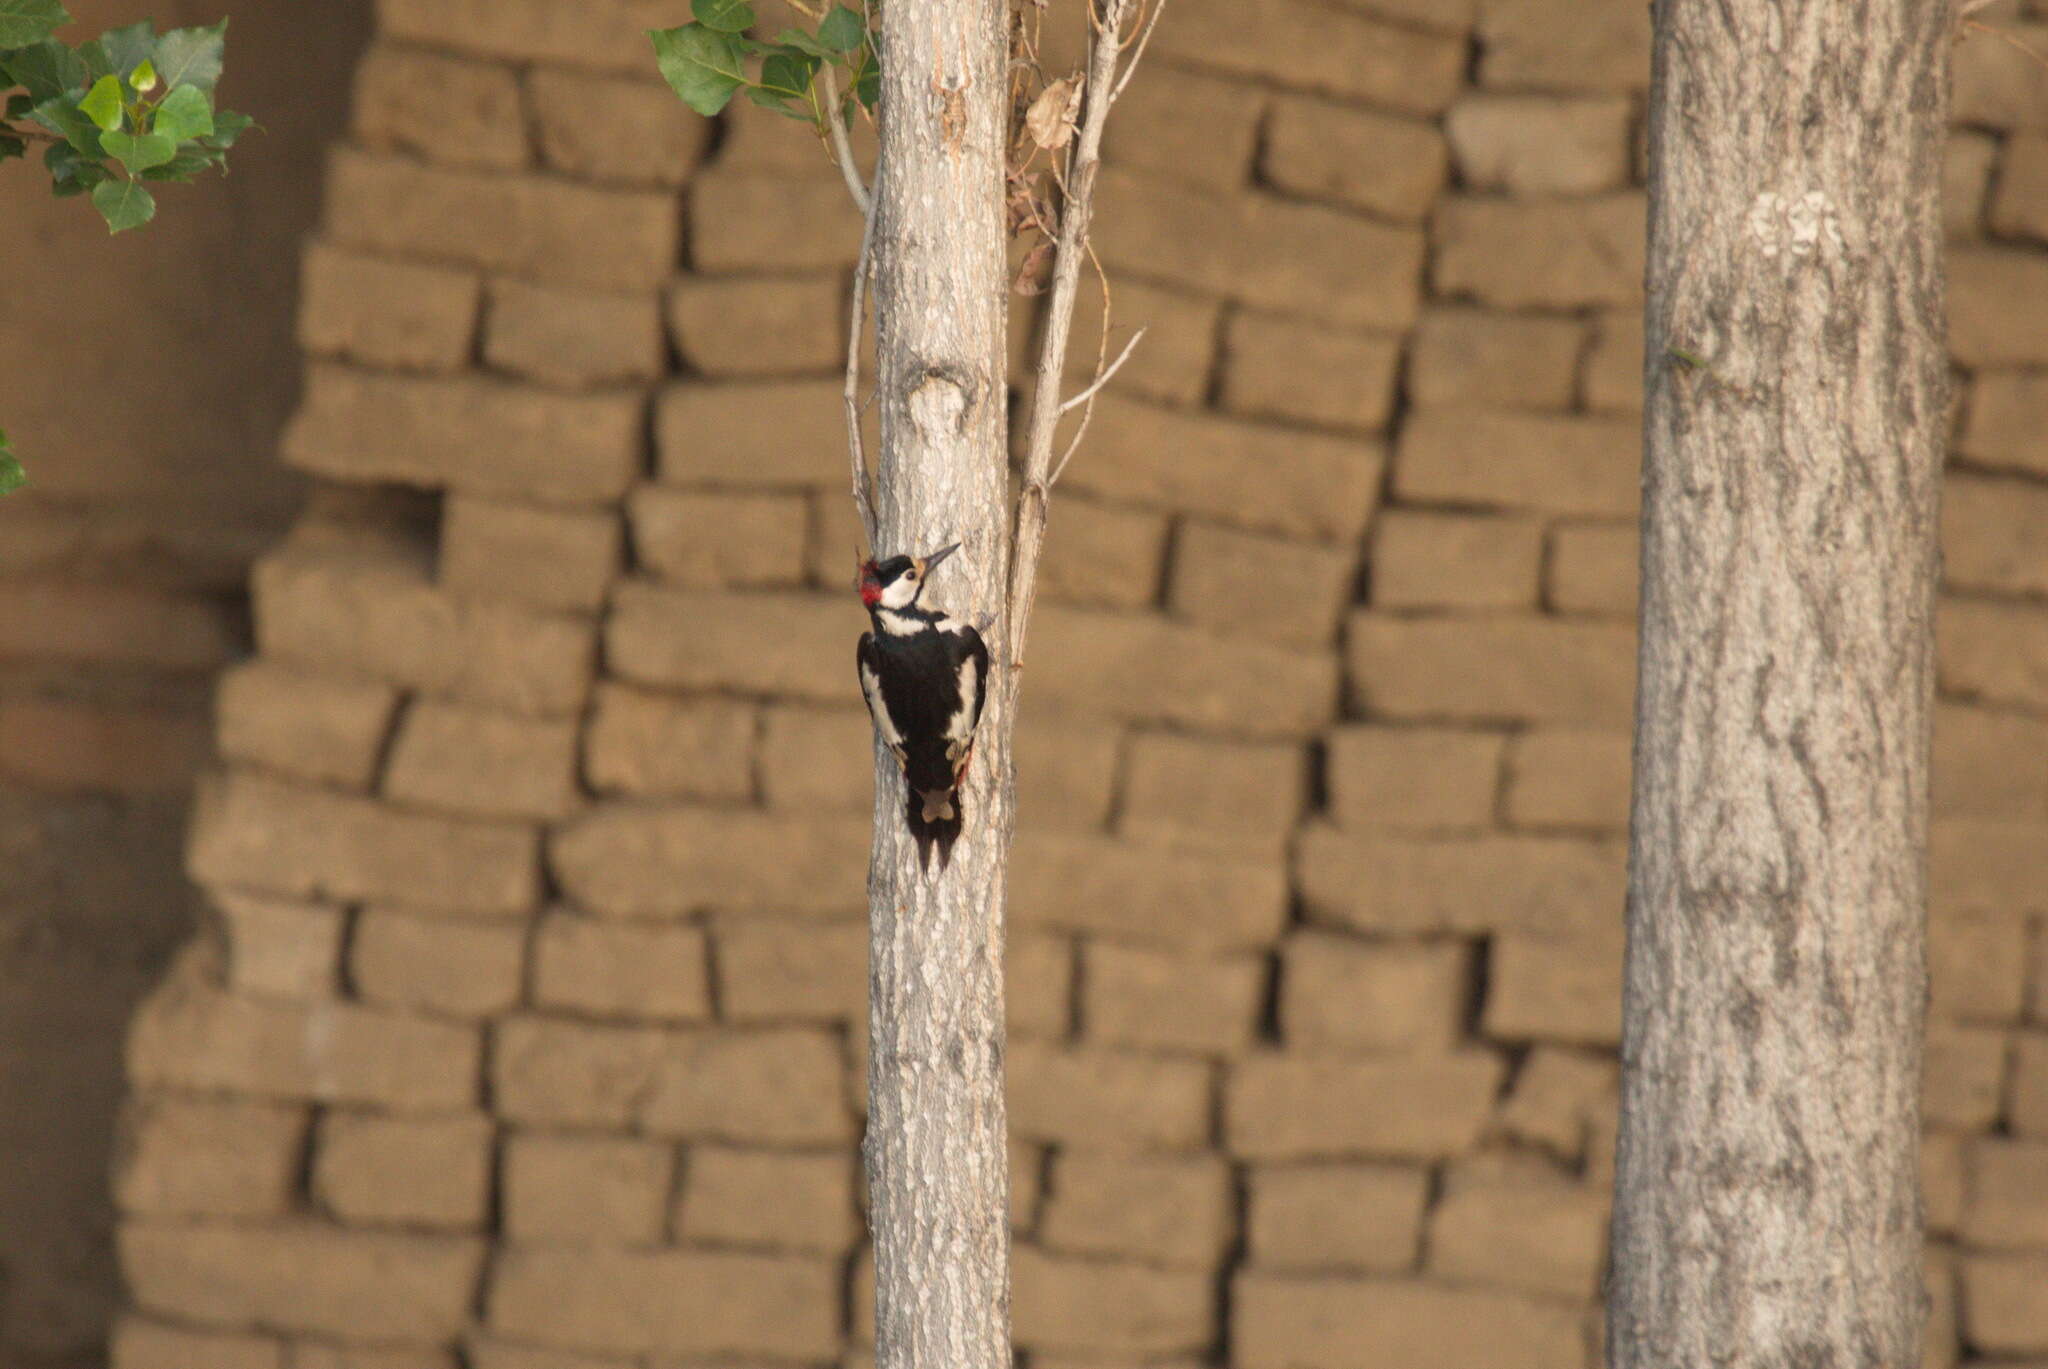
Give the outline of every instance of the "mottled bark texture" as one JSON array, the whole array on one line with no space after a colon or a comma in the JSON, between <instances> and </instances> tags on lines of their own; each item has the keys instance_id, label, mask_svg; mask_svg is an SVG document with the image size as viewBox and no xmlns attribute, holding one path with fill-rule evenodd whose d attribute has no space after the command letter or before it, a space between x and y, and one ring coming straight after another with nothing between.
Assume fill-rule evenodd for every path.
<instances>
[{"instance_id":1,"label":"mottled bark texture","mask_svg":"<svg viewBox=\"0 0 2048 1369\"><path fill-rule=\"evenodd\" d=\"M1641 638L1624 1029L1624 1076L1609 1310L1609 1354L1617 1369L1903 1369L1920 1361L1922 1228L1917 1193L1918 1099L1924 998L1924 852L1937 491L1946 396L1942 244L1937 198L1948 95L1950 10L1946 0L1658 0L1652 98Z\"/></svg>"},{"instance_id":2,"label":"mottled bark texture","mask_svg":"<svg viewBox=\"0 0 2048 1369\"><path fill-rule=\"evenodd\" d=\"M1010 1369L1002 980L1005 869L1011 828L1012 792L1005 693L991 682L965 792L963 833L944 873L923 871L902 817L902 781L895 760L878 745L875 836L871 862L870 1106L866 1147L876 1274L878 1363L884 1369ZM1008 556L1005 250L1002 196L1007 103L1005 0L895 0L880 6L883 79L873 241L880 427L878 555L927 552L956 539L964 544L927 590L927 600L979 623L993 653L1001 651Z\"/></svg>"}]
</instances>

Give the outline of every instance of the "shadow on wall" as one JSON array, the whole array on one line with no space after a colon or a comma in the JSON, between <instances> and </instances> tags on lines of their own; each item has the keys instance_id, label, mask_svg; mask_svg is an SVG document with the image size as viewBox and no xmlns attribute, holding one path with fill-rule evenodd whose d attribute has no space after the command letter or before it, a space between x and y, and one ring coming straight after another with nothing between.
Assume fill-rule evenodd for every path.
<instances>
[{"instance_id":1,"label":"shadow on wall","mask_svg":"<svg viewBox=\"0 0 2048 1369\"><path fill-rule=\"evenodd\" d=\"M217 667L244 648L246 563L287 524L298 483L271 458L300 383L292 335L300 239L316 219L324 148L343 126L349 77L369 29L369 0L310 6L293 0L68 0L70 42L147 16L162 28L232 18L224 98L264 126L238 149L232 177L167 190L156 224L113 240L82 201L52 199L35 160L0 168L0 240L9 244L0 311L0 421L31 468L34 487L0 503L0 1156L0 1363L12 1369L98 1365L117 1294L107 1177L118 1103L123 1035L134 1005L191 925L193 899L180 869L181 834L193 774L206 753L206 701Z\"/></svg>"}]
</instances>

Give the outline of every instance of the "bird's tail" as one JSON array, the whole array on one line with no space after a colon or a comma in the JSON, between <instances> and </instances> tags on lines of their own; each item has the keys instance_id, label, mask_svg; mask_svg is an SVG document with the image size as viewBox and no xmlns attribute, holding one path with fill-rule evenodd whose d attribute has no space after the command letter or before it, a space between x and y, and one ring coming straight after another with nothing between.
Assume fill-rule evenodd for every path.
<instances>
[{"instance_id":1,"label":"bird's tail","mask_svg":"<svg viewBox=\"0 0 2048 1369\"><path fill-rule=\"evenodd\" d=\"M907 785L906 821L918 848L922 868L929 872L933 852L937 853L941 873L947 868L952 848L962 831L961 794L956 787L948 786L922 791Z\"/></svg>"}]
</instances>

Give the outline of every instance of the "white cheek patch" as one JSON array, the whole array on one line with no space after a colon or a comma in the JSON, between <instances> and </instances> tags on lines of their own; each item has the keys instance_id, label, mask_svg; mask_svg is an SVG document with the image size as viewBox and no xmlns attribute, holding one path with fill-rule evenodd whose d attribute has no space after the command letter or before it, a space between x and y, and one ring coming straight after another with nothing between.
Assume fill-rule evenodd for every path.
<instances>
[{"instance_id":1,"label":"white cheek patch","mask_svg":"<svg viewBox=\"0 0 2048 1369\"><path fill-rule=\"evenodd\" d=\"M880 601L883 607L899 609L905 608L914 602L921 586L921 581L906 573L898 578L884 589Z\"/></svg>"},{"instance_id":2,"label":"white cheek patch","mask_svg":"<svg viewBox=\"0 0 2048 1369\"><path fill-rule=\"evenodd\" d=\"M877 731L886 745L900 750L903 744L903 737L890 716L882 697L879 679L873 670L862 663L860 674L862 690Z\"/></svg>"}]
</instances>

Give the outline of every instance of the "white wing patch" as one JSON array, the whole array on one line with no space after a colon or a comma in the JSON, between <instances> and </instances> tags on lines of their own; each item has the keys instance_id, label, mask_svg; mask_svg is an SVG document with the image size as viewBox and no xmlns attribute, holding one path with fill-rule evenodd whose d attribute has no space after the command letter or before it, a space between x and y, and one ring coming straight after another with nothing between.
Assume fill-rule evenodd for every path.
<instances>
[{"instance_id":1,"label":"white wing patch","mask_svg":"<svg viewBox=\"0 0 2048 1369\"><path fill-rule=\"evenodd\" d=\"M890 716L881 694L880 682L875 672L863 661L860 665L859 672L863 693L876 729L885 743L900 754L903 746L903 737Z\"/></svg>"},{"instance_id":2,"label":"white wing patch","mask_svg":"<svg viewBox=\"0 0 2048 1369\"><path fill-rule=\"evenodd\" d=\"M970 737L977 721L976 701L980 683L977 658L970 655L961 660L956 678L958 688L959 706L947 722L945 736L957 747L963 745Z\"/></svg>"}]
</instances>

